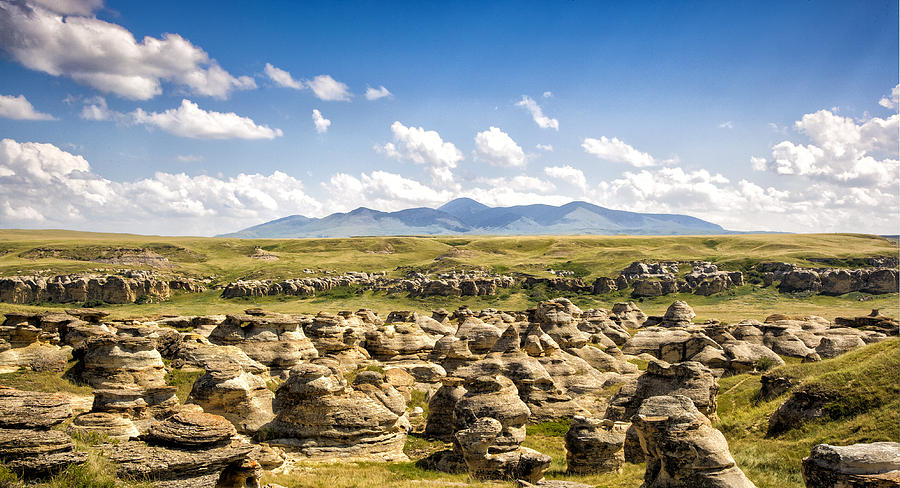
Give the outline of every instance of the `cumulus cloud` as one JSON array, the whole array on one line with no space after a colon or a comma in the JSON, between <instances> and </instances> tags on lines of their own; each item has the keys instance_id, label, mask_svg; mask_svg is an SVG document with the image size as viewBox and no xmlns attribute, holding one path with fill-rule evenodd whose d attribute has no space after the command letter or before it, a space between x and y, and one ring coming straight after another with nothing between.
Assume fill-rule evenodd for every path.
<instances>
[{"instance_id":1,"label":"cumulus cloud","mask_svg":"<svg viewBox=\"0 0 900 488\"><path fill-rule=\"evenodd\" d=\"M900 104L900 83L891 90L890 98L886 96L881 98L878 103L882 107L890 109L897 109Z\"/></svg>"},{"instance_id":2,"label":"cumulus cloud","mask_svg":"<svg viewBox=\"0 0 900 488\"><path fill-rule=\"evenodd\" d=\"M553 166L544 168L544 173L548 176L568 183L583 191L587 191L587 180L582 170L573 167L569 165L562 166Z\"/></svg>"},{"instance_id":3,"label":"cumulus cloud","mask_svg":"<svg viewBox=\"0 0 900 488\"><path fill-rule=\"evenodd\" d=\"M384 211L395 211L407 208L427 206L432 207L438 206L453 198L450 190L432 188L417 181L397 174L383 171L374 171L370 173L362 173L359 178L342 172L331 177L328 183L322 183L323 188L331 195L340 195L339 199L331 200L329 207L338 211L347 211L361 206L365 206Z\"/></svg>"},{"instance_id":4,"label":"cumulus cloud","mask_svg":"<svg viewBox=\"0 0 900 488\"><path fill-rule=\"evenodd\" d=\"M93 173L89 164L83 157L66 152L51 144L28 142L21 143L11 139L2 139L0 146L0 225L33 228L61 227L100 231L207 235L230 231L293 213L315 214L321 212L321 205L305 193L301 181L277 171L270 175L252 174L239 174L233 177L189 176L185 174L156 173L153 177L127 182L111 181Z\"/></svg>"},{"instance_id":5,"label":"cumulus cloud","mask_svg":"<svg viewBox=\"0 0 900 488\"><path fill-rule=\"evenodd\" d=\"M371 87L367 87L365 94L365 98L371 101L379 99L386 97L391 97L393 96L390 91L383 86L376 89Z\"/></svg>"},{"instance_id":6,"label":"cumulus cloud","mask_svg":"<svg viewBox=\"0 0 900 488\"><path fill-rule=\"evenodd\" d=\"M535 123L542 128L552 128L558 131L559 129L559 123L557 119L545 116L541 107L531 98L523 94L521 100L514 105L525 108L532 116ZM547 94L550 92L545 92L545 99Z\"/></svg>"},{"instance_id":7,"label":"cumulus cloud","mask_svg":"<svg viewBox=\"0 0 900 488\"><path fill-rule=\"evenodd\" d=\"M13 96L11 95L0 95L0 117L21 120L56 120L53 116L49 114L38 112L26 98L24 95Z\"/></svg>"},{"instance_id":8,"label":"cumulus cloud","mask_svg":"<svg viewBox=\"0 0 900 488\"><path fill-rule=\"evenodd\" d=\"M502 177L498 178L478 178L474 181L478 184L485 184L492 188L507 188L519 192L535 192L545 194L555 191L556 187L552 182L535 177L526 175L520 175L509 178Z\"/></svg>"},{"instance_id":9,"label":"cumulus cloud","mask_svg":"<svg viewBox=\"0 0 900 488\"><path fill-rule=\"evenodd\" d=\"M797 130L808 137L810 145L785 140L772 146L771 158L751 157L751 166L756 170L763 171L767 170L782 175L795 175L852 187L896 187L899 182L900 159L900 115L895 114L887 118L873 117L859 121L838 115L829 110L820 110L814 113L806 114L794 124Z\"/></svg>"},{"instance_id":10,"label":"cumulus cloud","mask_svg":"<svg viewBox=\"0 0 900 488\"><path fill-rule=\"evenodd\" d=\"M312 111L312 119L314 123L316 131L321 134L325 133L328 129L331 124L330 120L325 118L317 108Z\"/></svg>"},{"instance_id":11,"label":"cumulus cloud","mask_svg":"<svg viewBox=\"0 0 900 488\"><path fill-rule=\"evenodd\" d=\"M549 144L537 144L535 147L540 150L551 152L554 150L553 146Z\"/></svg>"},{"instance_id":12,"label":"cumulus cloud","mask_svg":"<svg viewBox=\"0 0 900 488\"><path fill-rule=\"evenodd\" d=\"M526 163L526 158L523 150L509 135L498 128L491 126L488 130L480 132L475 136L475 149L476 157L480 160L485 161L494 166L509 167L524 167Z\"/></svg>"},{"instance_id":13,"label":"cumulus cloud","mask_svg":"<svg viewBox=\"0 0 900 488\"><path fill-rule=\"evenodd\" d=\"M47 1L41 3L54 9L17 2L0 1L0 45L12 58L28 68L55 76L64 76L101 91L136 100L147 100L161 93L163 80L181 85L198 95L226 98L232 91L256 88L254 80L247 76L234 76L225 70L203 50L177 34L168 33L159 38L146 36L139 43L131 32L119 25L83 15L95 7L95 1Z\"/></svg>"},{"instance_id":14,"label":"cumulus cloud","mask_svg":"<svg viewBox=\"0 0 900 488\"><path fill-rule=\"evenodd\" d=\"M295 80L289 72L276 67L269 63L267 63L264 69L264 73L273 81L280 86L286 87L299 90L306 88L301 80Z\"/></svg>"},{"instance_id":15,"label":"cumulus cloud","mask_svg":"<svg viewBox=\"0 0 900 488\"><path fill-rule=\"evenodd\" d=\"M552 92L550 91L545 91L542 96L545 98L549 98L553 96Z\"/></svg>"},{"instance_id":16,"label":"cumulus cloud","mask_svg":"<svg viewBox=\"0 0 900 488\"><path fill-rule=\"evenodd\" d=\"M30 3L40 6L48 10L65 15L77 15L86 16L90 15L103 6L103 0L30 0Z\"/></svg>"},{"instance_id":17,"label":"cumulus cloud","mask_svg":"<svg viewBox=\"0 0 900 488\"><path fill-rule=\"evenodd\" d=\"M735 124L731 121L726 121L719 124L718 125L719 128L728 129L733 129Z\"/></svg>"},{"instance_id":18,"label":"cumulus cloud","mask_svg":"<svg viewBox=\"0 0 900 488\"><path fill-rule=\"evenodd\" d=\"M271 139L284 135L280 129L272 129L265 125L258 125L250 118L240 116L232 112L226 113L203 110L195 103L183 98L181 105L175 109L169 109L163 112L146 112L140 108L129 115L134 123L156 127L177 136L200 139Z\"/></svg>"},{"instance_id":19,"label":"cumulus cloud","mask_svg":"<svg viewBox=\"0 0 900 488\"><path fill-rule=\"evenodd\" d=\"M410 161L414 163L427 166L434 180L441 183L449 183L453 181L452 169L464 158L462 153L453 143L443 140L437 131L426 130L422 127L406 126L396 120L391 126L394 142L388 143L381 146L376 146L376 150L392 158Z\"/></svg>"},{"instance_id":20,"label":"cumulus cloud","mask_svg":"<svg viewBox=\"0 0 900 488\"><path fill-rule=\"evenodd\" d=\"M349 91L349 87L345 84L336 80L329 75L319 75L312 79L305 81L305 85L310 88L318 99L326 101L349 101L351 96Z\"/></svg>"},{"instance_id":21,"label":"cumulus cloud","mask_svg":"<svg viewBox=\"0 0 900 488\"><path fill-rule=\"evenodd\" d=\"M603 135L600 139L589 138L585 138L582 144L584 151L601 159L615 162L626 163L636 167L645 167L654 166L660 163L654 157L647 153L638 150L623 141L616 138L611 139Z\"/></svg>"}]
</instances>

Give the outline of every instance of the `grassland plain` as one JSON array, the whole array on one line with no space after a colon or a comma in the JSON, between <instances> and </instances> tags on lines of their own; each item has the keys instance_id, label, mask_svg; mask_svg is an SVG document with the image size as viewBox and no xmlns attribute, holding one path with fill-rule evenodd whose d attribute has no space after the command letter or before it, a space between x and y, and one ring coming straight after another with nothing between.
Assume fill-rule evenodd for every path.
<instances>
[{"instance_id":1,"label":"grassland plain","mask_svg":"<svg viewBox=\"0 0 900 488\"><path fill-rule=\"evenodd\" d=\"M897 256L897 243L882 237L856 234L768 234L719 236L635 237L628 236L422 237L364 237L341 239L270 239L248 240L217 238L145 236L64 231L0 230L0 275L83 272L92 270L149 269L139 265L119 265L97 262L124 249L147 249L167 258L172 266L165 271L212 278L214 285L223 285L234 280L307 276L303 269L323 269L339 273L350 271L383 271L397 278L410 271L436 272L477 268L495 272L550 276L548 269L568 269L587 280L600 276L616 276L619 270L636 260L709 260L728 270L748 270L755 262L782 261L808 266L822 266L822 258L837 266L873 256ZM349 289L332 290L314 297L272 297L224 300L215 289L199 294L179 294L165 302L103 306L114 318L147 317L168 314L209 314L238 312L250 306L261 306L275 311L303 313L370 308L382 313L403 308L425 312L437 307L452 309L465 304L471 308L525 309L548 297L567 296L581 307L609 307L615 302L629 299L625 292L604 295L549 293L545 290L513 288L492 297L432 297L424 299ZM747 285L717 296L673 295L643 300L639 305L650 314L659 314L675 299L684 299L694 307L700 319L713 318L726 321L763 317L772 312L821 315L827 318L863 313L877 307L895 318L899 313L896 294L871 297L856 293L835 297L777 293L774 289ZM0 312L35 310L73 305L0 305ZM250 258L257 246L280 258L275 262Z\"/></svg>"}]
</instances>

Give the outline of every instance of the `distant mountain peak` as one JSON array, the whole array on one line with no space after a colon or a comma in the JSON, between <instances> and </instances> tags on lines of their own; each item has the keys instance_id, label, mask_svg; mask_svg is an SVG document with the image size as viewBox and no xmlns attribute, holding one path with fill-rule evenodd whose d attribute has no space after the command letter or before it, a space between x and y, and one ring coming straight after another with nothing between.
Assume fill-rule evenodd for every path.
<instances>
[{"instance_id":1,"label":"distant mountain peak","mask_svg":"<svg viewBox=\"0 0 900 488\"><path fill-rule=\"evenodd\" d=\"M423 207L411 208L393 212L384 212L361 207L346 213L337 213L321 218L308 218L297 215L271 221L230 234L223 237L263 238L381 236L396 235L452 235L475 234L500 235L617 235L621 234L654 235L719 234L730 233L718 225L691 216L674 214L648 214L609 209L578 200L561 206L539 204L504 207L490 207L470 198L457 198L435 209Z\"/></svg>"}]
</instances>

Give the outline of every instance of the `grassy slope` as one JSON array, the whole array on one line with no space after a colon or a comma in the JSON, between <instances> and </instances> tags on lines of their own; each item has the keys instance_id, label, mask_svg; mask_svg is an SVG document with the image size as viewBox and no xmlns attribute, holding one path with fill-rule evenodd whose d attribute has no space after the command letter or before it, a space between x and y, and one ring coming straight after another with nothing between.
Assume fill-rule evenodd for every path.
<instances>
[{"instance_id":1,"label":"grassy slope","mask_svg":"<svg viewBox=\"0 0 900 488\"><path fill-rule=\"evenodd\" d=\"M698 237L557 236L501 237L380 237L376 238L252 240L100 234L63 231L30 231L0 230L0 276L37 271L68 272L122 267L81 260L50 258L29 260L21 256L38 247L60 249L70 256L88 260L103 247L154 248L171 259L176 271L201 276L215 276L218 284L244 277L300 277L304 268L322 268L343 271L387 271L399 277L404 272L397 267L413 267L435 271L474 266L508 272L519 272L547 276L546 267L578 269L588 273L587 278L603 275L612 276L632 261L644 259L688 260L707 259L733 270L757 261L785 261L814 266L805 257L844 259L898 254L896 244L880 237L848 234L702 236ZM358 296L341 290L314 298L276 297L247 300L221 300L216 290L201 294L184 294L164 303L108 306L114 317L153 316L164 314L205 314L237 312L255 304L283 312L305 312L351 310L366 307L383 313L401 308L426 312L435 307L455 308L463 304L475 308L524 309L551 295L515 290L492 297L410 299L366 292ZM897 294L876 297L874 301L858 302L858 293L840 297L809 297L780 295L772 290L748 286L716 297L670 296L645 300L640 306L650 314L660 314L676 298L686 299L696 310L700 319L713 318L729 321L751 318L761 319L773 311L832 317L865 313L874 307L884 308L887 315L898 315ZM582 307L607 307L628 297L623 293L604 296L570 296ZM259 261L248 257L258 245L281 257L278 261ZM48 308L0 304L0 312ZM457 257L434 260L449 253Z\"/></svg>"}]
</instances>

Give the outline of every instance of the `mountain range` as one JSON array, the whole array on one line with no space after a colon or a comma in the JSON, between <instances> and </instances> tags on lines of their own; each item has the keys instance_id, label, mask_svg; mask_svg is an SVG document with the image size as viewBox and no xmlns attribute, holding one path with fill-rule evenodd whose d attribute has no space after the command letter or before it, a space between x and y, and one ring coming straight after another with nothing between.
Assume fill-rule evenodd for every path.
<instances>
[{"instance_id":1,"label":"mountain range","mask_svg":"<svg viewBox=\"0 0 900 488\"><path fill-rule=\"evenodd\" d=\"M688 215L639 213L609 209L581 201L576 201L560 206L538 204L503 207L491 207L468 198L458 198L436 209L422 207L390 212L384 212L361 207L346 213L335 213L322 218L311 218L300 215L294 215L270 221L218 237L255 238L295 238L411 235L599 235L687 235L732 233L718 225Z\"/></svg>"}]
</instances>

